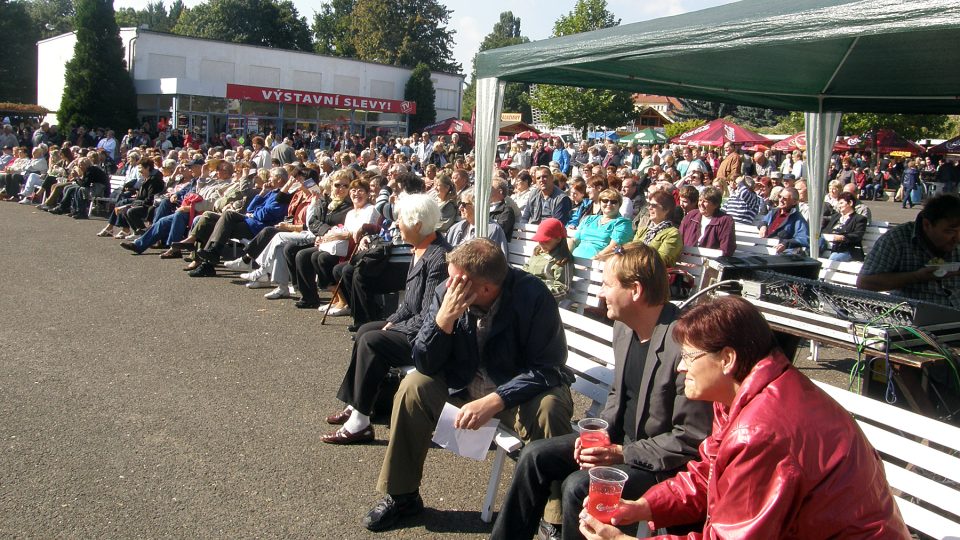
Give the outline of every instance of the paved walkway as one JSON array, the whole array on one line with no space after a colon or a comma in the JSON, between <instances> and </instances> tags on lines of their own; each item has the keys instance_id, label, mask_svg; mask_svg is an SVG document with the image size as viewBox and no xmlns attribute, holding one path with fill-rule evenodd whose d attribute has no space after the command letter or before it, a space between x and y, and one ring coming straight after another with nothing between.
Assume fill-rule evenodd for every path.
<instances>
[{"instance_id":1,"label":"paved walkway","mask_svg":"<svg viewBox=\"0 0 960 540\"><path fill-rule=\"evenodd\" d=\"M321 419L339 406L334 397L349 356L350 342L343 317L320 327L318 313L295 310L290 300L268 301L226 277L189 279L176 261L160 261L156 254L135 256L119 248L117 240L94 237L103 220L77 221L12 203L0 203L0 260L10 273L0 304L4 322L0 334L0 536L96 538L122 537L229 538L264 537L313 538L484 538L490 528L479 520L479 508L490 466L431 449L422 493L429 508L409 529L372 536L358 522L378 497L374 489L385 445L332 447L317 440L328 428ZM388 431L378 424L376 433L382 442Z\"/></svg>"}]
</instances>

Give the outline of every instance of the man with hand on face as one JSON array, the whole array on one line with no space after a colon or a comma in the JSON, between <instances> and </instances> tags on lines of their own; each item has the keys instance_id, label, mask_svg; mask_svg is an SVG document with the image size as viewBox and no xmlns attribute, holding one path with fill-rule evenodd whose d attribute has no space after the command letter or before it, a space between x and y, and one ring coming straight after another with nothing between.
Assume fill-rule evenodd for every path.
<instances>
[{"instance_id":1,"label":"man with hand on face","mask_svg":"<svg viewBox=\"0 0 960 540\"><path fill-rule=\"evenodd\" d=\"M515 429L526 442L569 433L573 406L569 388L574 376L566 367L566 343L557 304L542 280L509 266L498 245L483 237L462 244L447 256L449 279L434 292L429 311L413 344L413 358L417 371L406 375L395 396L391 418L391 432L377 487L385 495L363 519L363 526L372 531L386 530L402 519L424 510L419 488L432 435L446 400L463 405L455 419L455 428L475 430L495 417ZM447 389L462 389L452 397Z\"/></svg>"},{"instance_id":2,"label":"man with hand on face","mask_svg":"<svg viewBox=\"0 0 960 540\"><path fill-rule=\"evenodd\" d=\"M681 349L671 333L680 311L669 301L669 288L666 269L657 251L641 242L634 242L617 249L604 262L601 297L605 302L608 317L614 321L613 340L615 375L601 418L608 422L611 445L583 449L576 433L534 442L525 447L515 468L514 477L491 534L491 539L529 538L538 531L536 518L543 514L538 538L583 538L578 529L578 515L589 489L589 469L596 466L614 466L628 474L622 498L638 497L654 484L671 476L697 455L698 445L710 431L712 416L710 404L688 400L683 393L684 374L677 371ZM562 503L551 491L554 483L561 483Z\"/></svg>"}]
</instances>

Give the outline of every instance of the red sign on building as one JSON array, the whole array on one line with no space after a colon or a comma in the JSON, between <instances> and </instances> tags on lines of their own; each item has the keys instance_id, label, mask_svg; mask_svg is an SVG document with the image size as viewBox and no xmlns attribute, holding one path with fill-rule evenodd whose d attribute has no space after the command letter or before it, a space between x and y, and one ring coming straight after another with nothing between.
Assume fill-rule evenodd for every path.
<instances>
[{"instance_id":1,"label":"red sign on building","mask_svg":"<svg viewBox=\"0 0 960 540\"><path fill-rule=\"evenodd\" d=\"M387 113L416 114L416 103L412 101L405 101L323 93L307 91L231 84L227 84L226 97L230 99L236 99L260 102L292 104L299 104L329 108L352 109Z\"/></svg>"}]
</instances>

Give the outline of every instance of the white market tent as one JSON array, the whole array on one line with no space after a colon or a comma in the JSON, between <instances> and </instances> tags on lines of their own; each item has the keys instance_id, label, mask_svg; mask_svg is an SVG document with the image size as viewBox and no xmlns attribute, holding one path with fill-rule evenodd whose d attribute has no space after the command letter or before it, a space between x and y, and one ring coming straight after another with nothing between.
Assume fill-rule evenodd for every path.
<instances>
[{"instance_id":1,"label":"white market tent","mask_svg":"<svg viewBox=\"0 0 960 540\"><path fill-rule=\"evenodd\" d=\"M505 82L524 82L601 88L701 99L805 112L808 157L810 215L821 216L829 160L842 112L960 113L960 57L953 49L960 41L960 3L955 0L779 0L747 0L686 14L482 52L477 57L477 106L476 125L478 234L485 235L496 140ZM819 238L819 219L810 223L811 238ZM811 255L818 255L818 242L811 241Z\"/></svg>"}]
</instances>

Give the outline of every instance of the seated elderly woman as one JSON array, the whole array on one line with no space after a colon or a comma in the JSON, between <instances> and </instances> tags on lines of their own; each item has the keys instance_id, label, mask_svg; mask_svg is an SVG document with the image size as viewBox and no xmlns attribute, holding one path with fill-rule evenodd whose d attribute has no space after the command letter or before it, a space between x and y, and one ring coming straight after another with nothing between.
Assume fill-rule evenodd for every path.
<instances>
[{"instance_id":1,"label":"seated elderly woman","mask_svg":"<svg viewBox=\"0 0 960 540\"><path fill-rule=\"evenodd\" d=\"M458 205L461 220L453 224L446 232L446 239L453 248L476 237L475 226L475 209L474 205L475 195L475 187L470 187L460 193ZM487 226L487 237L499 245L505 256L509 255L506 235L497 223L490 221Z\"/></svg>"},{"instance_id":2,"label":"seated elderly woman","mask_svg":"<svg viewBox=\"0 0 960 540\"><path fill-rule=\"evenodd\" d=\"M616 246L629 242L633 233L631 221L620 215L620 207L623 201L621 193L614 189L603 189L598 196L598 203L601 213L588 215L582 219L579 226L568 241L573 256L591 259L600 258L613 251Z\"/></svg>"},{"instance_id":3,"label":"seated elderly woman","mask_svg":"<svg viewBox=\"0 0 960 540\"><path fill-rule=\"evenodd\" d=\"M120 239L142 235L145 231L144 222L134 212L134 220L127 219L128 213L134 209L143 209L153 204L154 197L164 191L164 183L162 173L154 167L154 161L148 157L140 158L138 166L140 177L144 179L140 183L139 187L132 197L119 200L108 219L108 224L96 235L100 237L106 237L114 234L114 228L122 229L113 237Z\"/></svg>"},{"instance_id":4,"label":"seated elderly woman","mask_svg":"<svg viewBox=\"0 0 960 540\"><path fill-rule=\"evenodd\" d=\"M649 220L648 224L638 229L633 240L642 242L657 250L667 267L674 267L683 249L683 242L679 231L671 220L676 204L672 195L665 191L659 190L649 194L647 206Z\"/></svg>"},{"instance_id":5,"label":"seated elderly woman","mask_svg":"<svg viewBox=\"0 0 960 540\"><path fill-rule=\"evenodd\" d=\"M722 202L722 193L719 189L712 187L707 187L698 199L697 208L685 215L679 229L684 246L714 249L721 249L723 256L731 256L736 247L735 234L735 225L731 217L719 209Z\"/></svg>"},{"instance_id":6,"label":"seated elderly woman","mask_svg":"<svg viewBox=\"0 0 960 540\"><path fill-rule=\"evenodd\" d=\"M726 297L693 307L675 326L673 333L683 350L678 370L686 373L684 392L688 399L714 402L714 430L700 445L700 459L689 462L683 472L650 488L638 501L622 500L608 526L582 511L580 530L589 539L624 538L614 526L648 520L652 529L703 522L702 538L910 538L886 480L882 462L850 414L797 370L779 349L769 325L756 307L740 297ZM583 505L590 508L590 496ZM689 538L701 538L699 532Z\"/></svg>"},{"instance_id":7,"label":"seated elderly woman","mask_svg":"<svg viewBox=\"0 0 960 540\"><path fill-rule=\"evenodd\" d=\"M856 199L851 193L844 191L839 194L837 204L838 212L831 216L822 230L826 249L821 253L821 257L826 256L831 260L844 262L853 261L861 261L865 258L862 246L862 240L865 234L867 225L867 218L855 212Z\"/></svg>"}]
</instances>

